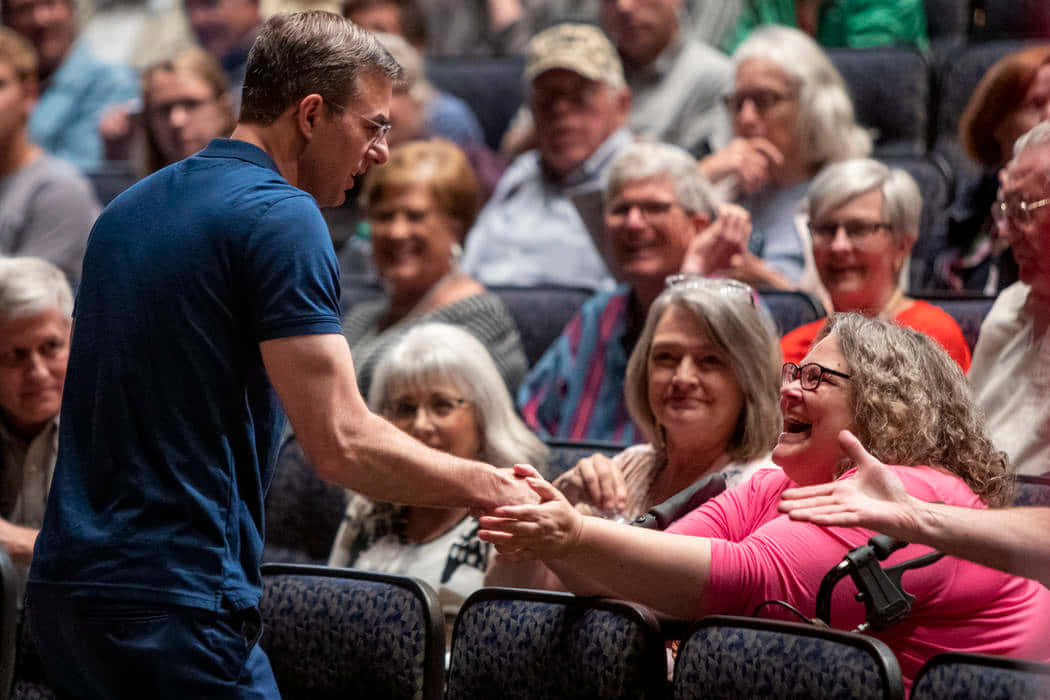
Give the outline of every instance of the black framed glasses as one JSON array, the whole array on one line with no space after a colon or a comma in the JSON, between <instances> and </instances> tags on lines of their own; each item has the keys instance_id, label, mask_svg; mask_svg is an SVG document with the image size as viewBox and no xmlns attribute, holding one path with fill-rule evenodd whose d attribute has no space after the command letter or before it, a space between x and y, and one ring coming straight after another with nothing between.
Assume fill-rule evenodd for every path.
<instances>
[{"instance_id":1,"label":"black framed glasses","mask_svg":"<svg viewBox=\"0 0 1050 700\"><path fill-rule=\"evenodd\" d=\"M801 366L791 362L787 362L782 365L781 380L782 387L798 379L803 390L816 391L822 381L827 374L850 380L850 375L823 366L817 363L807 363Z\"/></svg>"},{"instance_id":2,"label":"black framed glasses","mask_svg":"<svg viewBox=\"0 0 1050 700\"><path fill-rule=\"evenodd\" d=\"M826 245L832 242L840 229L844 230L849 241L854 244L862 244L868 240L877 233L884 230L893 231L892 223L880 221L857 220L809 222L808 225L813 242L820 245Z\"/></svg>"}]
</instances>

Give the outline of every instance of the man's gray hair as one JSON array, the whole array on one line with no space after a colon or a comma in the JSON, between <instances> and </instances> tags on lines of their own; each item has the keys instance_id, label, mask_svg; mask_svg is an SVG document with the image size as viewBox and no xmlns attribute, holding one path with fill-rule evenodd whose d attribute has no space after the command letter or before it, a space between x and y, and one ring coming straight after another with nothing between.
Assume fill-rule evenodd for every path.
<instances>
[{"instance_id":1,"label":"man's gray hair","mask_svg":"<svg viewBox=\"0 0 1050 700\"><path fill-rule=\"evenodd\" d=\"M765 26L756 30L738 46L732 57L735 67L750 58L763 59L773 62L791 78L798 91L799 109L799 137L807 165L818 168L830 162L866 156L871 152L872 138L869 132L857 124L853 103L843 79L826 54L816 42L802 31L793 28L780 26Z\"/></svg>"},{"instance_id":2,"label":"man's gray hair","mask_svg":"<svg viewBox=\"0 0 1050 700\"><path fill-rule=\"evenodd\" d=\"M55 308L65 317L71 317L73 308L73 295L65 274L53 264L40 258L26 257L0 258L0 319L11 320L42 313Z\"/></svg>"},{"instance_id":3,"label":"man's gray hair","mask_svg":"<svg viewBox=\"0 0 1050 700\"><path fill-rule=\"evenodd\" d=\"M645 325L628 362L624 392L629 414L660 454L666 454L666 439L662 427L658 426L649 401L648 362L657 324L672 304L692 316L711 341L725 354L744 395L744 404L728 446L729 457L735 461L751 461L768 453L781 429L781 414L779 408L781 364L783 360L778 338L747 294L724 294L717 289L685 283L666 288L651 305Z\"/></svg>"},{"instance_id":4,"label":"man's gray hair","mask_svg":"<svg viewBox=\"0 0 1050 700\"><path fill-rule=\"evenodd\" d=\"M241 103L240 122L270 125L289 107L309 94L319 94L331 108L341 109L356 94L358 78L365 75L380 75L395 84L402 79L402 70L390 54L374 36L348 20L333 13L317 10L274 15L263 26L249 53Z\"/></svg>"},{"instance_id":5,"label":"man's gray hair","mask_svg":"<svg viewBox=\"0 0 1050 700\"><path fill-rule=\"evenodd\" d=\"M1017 140L1014 146L1014 156L1015 158L1027 149L1050 142L1050 121L1042 121L1036 125Z\"/></svg>"},{"instance_id":6,"label":"man's gray hair","mask_svg":"<svg viewBox=\"0 0 1050 700\"><path fill-rule=\"evenodd\" d=\"M425 323L412 328L385 354L376 368L370 388L368 402L374 412L381 413L397 389L425 389L437 382L446 382L474 406L481 433L481 452L477 458L499 467L510 467L517 463L529 463L542 473L546 472L548 449L525 425L517 415L510 394L489 352L477 338L461 328L443 323Z\"/></svg>"},{"instance_id":7,"label":"man's gray hair","mask_svg":"<svg viewBox=\"0 0 1050 700\"><path fill-rule=\"evenodd\" d=\"M920 219L923 205L921 192L913 178L905 170L889 167L882 163L868 158L857 158L844 161L830 165L821 171L811 184L808 192L809 214L811 221L821 221L831 212L858 196L877 190L882 194L883 201L881 214L884 220L892 226L892 234L895 239L906 237L917 238L919 234Z\"/></svg>"},{"instance_id":8,"label":"man's gray hair","mask_svg":"<svg viewBox=\"0 0 1050 700\"><path fill-rule=\"evenodd\" d=\"M631 144L617 156L611 166L604 198L606 205L622 190L627 182L664 176L668 176L673 184L675 197L687 212L704 214L713 219L719 201L706 177L701 173L694 158L682 149L665 143L641 141Z\"/></svg>"}]
</instances>

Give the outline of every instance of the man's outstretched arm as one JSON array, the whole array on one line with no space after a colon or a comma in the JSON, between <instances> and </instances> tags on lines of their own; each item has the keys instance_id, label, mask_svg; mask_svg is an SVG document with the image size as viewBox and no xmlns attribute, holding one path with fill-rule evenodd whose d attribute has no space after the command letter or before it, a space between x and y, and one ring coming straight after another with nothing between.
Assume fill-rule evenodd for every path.
<instances>
[{"instance_id":1,"label":"man's outstretched arm","mask_svg":"<svg viewBox=\"0 0 1050 700\"><path fill-rule=\"evenodd\" d=\"M350 350L343 335L325 334L272 339L259 344L266 370L306 454L322 478L378 500L405 504L471 508L481 512L500 505L535 502L538 498L523 480L515 479L509 470L500 470L482 463L460 459L427 447L371 412L367 407L357 387Z\"/></svg>"}]
</instances>

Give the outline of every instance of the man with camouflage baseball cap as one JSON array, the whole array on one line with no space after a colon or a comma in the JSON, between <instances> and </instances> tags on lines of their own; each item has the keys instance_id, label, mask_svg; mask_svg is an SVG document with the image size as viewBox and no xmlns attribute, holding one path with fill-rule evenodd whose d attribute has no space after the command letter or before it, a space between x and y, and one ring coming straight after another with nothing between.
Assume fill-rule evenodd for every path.
<instances>
[{"instance_id":1,"label":"man with camouflage baseball cap","mask_svg":"<svg viewBox=\"0 0 1050 700\"><path fill-rule=\"evenodd\" d=\"M524 73L526 99L536 127L537 148L522 155L510 165L468 236L463 268L485 284L530 285L548 283L610 288L611 277L574 202L599 201L609 163L633 139L625 126L632 102L617 52L598 27L579 24L559 24L536 35L527 46Z\"/></svg>"}]
</instances>

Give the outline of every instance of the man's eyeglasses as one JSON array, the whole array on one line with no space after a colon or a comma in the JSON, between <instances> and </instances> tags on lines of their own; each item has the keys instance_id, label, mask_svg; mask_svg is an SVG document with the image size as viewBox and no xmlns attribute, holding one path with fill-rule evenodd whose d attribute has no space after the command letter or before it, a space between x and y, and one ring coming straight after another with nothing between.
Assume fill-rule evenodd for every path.
<instances>
[{"instance_id":1,"label":"man's eyeglasses","mask_svg":"<svg viewBox=\"0 0 1050 700\"><path fill-rule=\"evenodd\" d=\"M1045 198L1031 202L1018 199L1004 200L1001 196L994 203L992 207L992 214L995 221L1000 224L1011 223L1023 225L1030 224L1034 217L1033 212L1050 204L1050 198Z\"/></svg>"},{"instance_id":2,"label":"man's eyeglasses","mask_svg":"<svg viewBox=\"0 0 1050 700\"><path fill-rule=\"evenodd\" d=\"M675 206L682 206L676 202L669 202L653 200L638 200L636 201L613 201L607 212L607 216L613 225L620 225L627 219L631 210L636 208L646 223L653 224L664 221Z\"/></svg>"},{"instance_id":3,"label":"man's eyeglasses","mask_svg":"<svg viewBox=\"0 0 1050 700\"><path fill-rule=\"evenodd\" d=\"M809 222L808 226L814 243L824 245L831 243L835 238L839 229L843 229L851 243L855 244L862 243L869 239L875 234L883 230L892 231L892 226L889 222L856 220L840 221Z\"/></svg>"},{"instance_id":4,"label":"man's eyeglasses","mask_svg":"<svg viewBox=\"0 0 1050 700\"><path fill-rule=\"evenodd\" d=\"M850 380L850 375L828 368L816 363L808 363L800 366L792 362L787 362L782 365L781 382L782 386L789 384L799 378L802 389L815 392L826 375L831 375Z\"/></svg>"},{"instance_id":5,"label":"man's eyeglasses","mask_svg":"<svg viewBox=\"0 0 1050 700\"><path fill-rule=\"evenodd\" d=\"M731 114L737 114L747 101L751 101L756 111L763 114L782 102L792 100L798 97L793 93L783 93L769 89L754 89L752 90L742 90L727 94L722 97L724 104Z\"/></svg>"},{"instance_id":6,"label":"man's eyeglasses","mask_svg":"<svg viewBox=\"0 0 1050 700\"><path fill-rule=\"evenodd\" d=\"M374 132L371 140L369 144L369 148L377 146L385 139L392 128L393 124L389 122L383 123L376 121L363 115L354 113L354 114L368 123L373 128Z\"/></svg>"},{"instance_id":7,"label":"man's eyeglasses","mask_svg":"<svg viewBox=\"0 0 1050 700\"><path fill-rule=\"evenodd\" d=\"M438 422L448 418L461 407L469 403L468 399L441 394L433 394L421 403L412 398L406 398L397 399L387 404L383 409L383 413L386 418L396 425L404 425L414 421L421 407L433 421Z\"/></svg>"},{"instance_id":8,"label":"man's eyeglasses","mask_svg":"<svg viewBox=\"0 0 1050 700\"><path fill-rule=\"evenodd\" d=\"M755 299L757 295L754 289L749 285L734 279L711 278L690 274L676 274L665 277L665 288L686 289L703 289L722 296L746 298L753 306L757 305Z\"/></svg>"}]
</instances>

